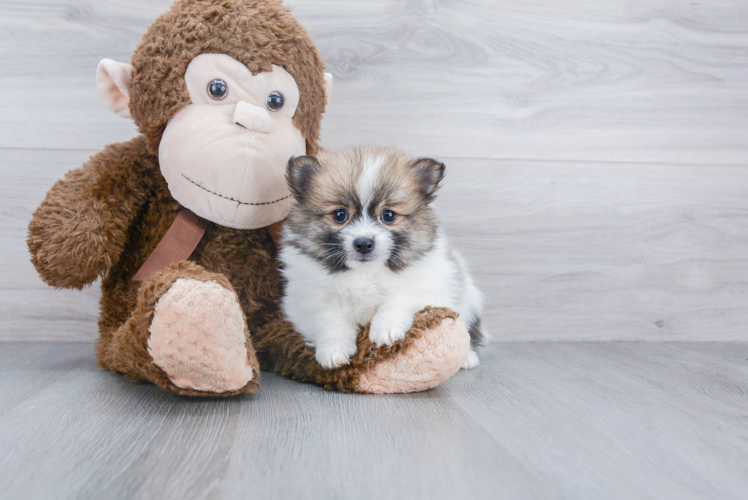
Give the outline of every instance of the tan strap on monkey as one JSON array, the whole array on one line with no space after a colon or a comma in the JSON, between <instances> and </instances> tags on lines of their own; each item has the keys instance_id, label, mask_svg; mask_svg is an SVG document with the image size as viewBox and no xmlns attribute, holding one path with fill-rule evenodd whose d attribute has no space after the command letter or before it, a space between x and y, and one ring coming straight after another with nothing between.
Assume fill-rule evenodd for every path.
<instances>
[{"instance_id":1,"label":"tan strap on monkey","mask_svg":"<svg viewBox=\"0 0 748 500\"><path fill-rule=\"evenodd\" d=\"M281 231L284 221L285 220L281 220L267 227L267 229L277 249L280 249Z\"/></svg>"},{"instance_id":2,"label":"tan strap on monkey","mask_svg":"<svg viewBox=\"0 0 748 500\"><path fill-rule=\"evenodd\" d=\"M183 207L179 211L176 218L154 250L149 256L133 278L134 281L143 281L172 264L188 259L201 240L210 222L201 218L188 209Z\"/></svg>"},{"instance_id":3,"label":"tan strap on monkey","mask_svg":"<svg viewBox=\"0 0 748 500\"><path fill-rule=\"evenodd\" d=\"M188 259L199 243L204 235L210 222L201 218L183 206L178 213L176 218L154 250L149 256L133 278L134 281L143 281L172 264ZM284 221L280 221L266 227L277 248L280 244L280 232Z\"/></svg>"}]
</instances>

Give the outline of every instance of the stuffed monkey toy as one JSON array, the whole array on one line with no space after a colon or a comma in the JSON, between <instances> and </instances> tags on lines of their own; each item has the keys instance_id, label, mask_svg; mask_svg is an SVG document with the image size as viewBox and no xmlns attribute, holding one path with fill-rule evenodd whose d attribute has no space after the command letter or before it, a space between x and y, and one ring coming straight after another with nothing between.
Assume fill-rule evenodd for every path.
<instances>
[{"instance_id":1,"label":"stuffed monkey toy","mask_svg":"<svg viewBox=\"0 0 748 500\"><path fill-rule=\"evenodd\" d=\"M279 307L283 286L277 265L275 236L293 201L284 178L286 164L291 156L317 153L321 120L332 84L311 38L286 7L273 0L180 0L150 26L129 64L104 59L97 69L97 89L110 110L134 120L141 134L127 142L110 145L56 183L33 215L27 238L32 260L42 279L53 287L81 289L101 277L102 294L96 357L101 366L135 381L150 381L166 391L193 396L225 396L252 392L259 387L260 368L329 388L351 392L409 392L433 388L458 370L468 352L469 334L451 310L432 308L419 312L405 341L380 349L371 344L365 327L358 337L358 352L346 366L327 371L316 363L313 350L285 319Z\"/></svg>"}]
</instances>

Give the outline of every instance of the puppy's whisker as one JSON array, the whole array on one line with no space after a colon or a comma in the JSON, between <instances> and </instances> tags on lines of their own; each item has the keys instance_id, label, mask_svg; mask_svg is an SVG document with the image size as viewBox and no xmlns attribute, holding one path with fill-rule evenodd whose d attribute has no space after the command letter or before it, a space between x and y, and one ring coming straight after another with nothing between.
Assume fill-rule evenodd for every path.
<instances>
[{"instance_id":1,"label":"puppy's whisker","mask_svg":"<svg viewBox=\"0 0 748 500\"><path fill-rule=\"evenodd\" d=\"M345 261L346 254L338 250L339 251L332 250L334 251L322 253L322 257L321 262L326 262L332 259L336 259L334 265L339 266Z\"/></svg>"},{"instance_id":2,"label":"puppy's whisker","mask_svg":"<svg viewBox=\"0 0 748 500\"><path fill-rule=\"evenodd\" d=\"M336 267L338 267L342 266L345 262L347 255L345 254L341 254L335 262Z\"/></svg>"}]
</instances>

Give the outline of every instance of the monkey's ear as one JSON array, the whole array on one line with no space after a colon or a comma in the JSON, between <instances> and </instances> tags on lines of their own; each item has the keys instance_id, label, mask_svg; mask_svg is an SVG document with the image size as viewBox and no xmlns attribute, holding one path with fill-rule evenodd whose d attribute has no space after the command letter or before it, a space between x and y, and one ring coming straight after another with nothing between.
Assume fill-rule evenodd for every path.
<instances>
[{"instance_id":1,"label":"monkey's ear","mask_svg":"<svg viewBox=\"0 0 748 500\"><path fill-rule=\"evenodd\" d=\"M427 200L431 201L434 197L440 183L444 177L445 173L445 165L431 158L418 158L411 165L421 192Z\"/></svg>"},{"instance_id":2,"label":"monkey's ear","mask_svg":"<svg viewBox=\"0 0 748 500\"><path fill-rule=\"evenodd\" d=\"M321 166L317 158L310 156L297 156L289 159L287 166L286 175L287 182L294 196L298 200L302 200L308 192L310 188L312 179Z\"/></svg>"},{"instance_id":3,"label":"monkey's ear","mask_svg":"<svg viewBox=\"0 0 748 500\"><path fill-rule=\"evenodd\" d=\"M326 100L325 107L329 105L333 84L333 75L330 73L324 73L325 85L325 90Z\"/></svg>"},{"instance_id":4,"label":"monkey's ear","mask_svg":"<svg viewBox=\"0 0 748 500\"><path fill-rule=\"evenodd\" d=\"M132 79L133 67L132 65L115 61L111 59L102 59L98 65L96 77L97 89L100 97L110 110L125 118L131 118L129 107L130 97L130 87Z\"/></svg>"}]
</instances>

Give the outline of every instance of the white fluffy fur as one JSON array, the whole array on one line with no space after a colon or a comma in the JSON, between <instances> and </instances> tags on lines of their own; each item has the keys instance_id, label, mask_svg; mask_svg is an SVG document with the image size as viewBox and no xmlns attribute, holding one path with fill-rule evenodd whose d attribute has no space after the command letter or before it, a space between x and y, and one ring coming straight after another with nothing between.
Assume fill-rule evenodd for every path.
<instances>
[{"instance_id":1,"label":"white fluffy fur","mask_svg":"<svg viewBox=\"0 0 748 500\"><path fill-rule=\"evenodd\" d=\"M330 273L316 261L291 247L284 247L281 252L287 286L282 304L285 313L309 343L316 347L318 362L328 368L344 365L356 351L355 341L360 327L371 322L370 338L376 345L389 345L403 338L412 325L415 313L428 305L447 307L460 314L460 319L469 326L482 312L482 296L465 269L460 269L462 263L449 258L447 244L440 233L433 249L422 258L400 272L393 272L384 265L360 265L353 269L337 273ZM464 367L472 368L478 365L477 354L471 350ZM458 287L460 274L466 278L464 287Z\"/></svg>"},{"instance_id":2,"label":"white fluffy fur","mask_svg":"<svg viewBox=\"0 0 748 500\"><path fill-rule=\"evenodd\" d=\"M357 183L357 193L363 206L368 206L375 191L379 175L380 172L383 166L384 160L381 156L372 157L370 156L365 159L362 171Z\"/></svg>"}]
</instances>

